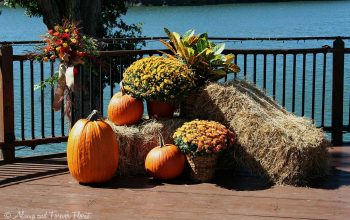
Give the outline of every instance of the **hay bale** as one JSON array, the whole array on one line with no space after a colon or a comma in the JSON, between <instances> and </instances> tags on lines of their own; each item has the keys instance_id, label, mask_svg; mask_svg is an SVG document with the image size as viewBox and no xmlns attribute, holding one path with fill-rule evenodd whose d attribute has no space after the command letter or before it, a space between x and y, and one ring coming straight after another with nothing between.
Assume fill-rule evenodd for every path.
<instances>
[{"instance_id":1,"label":"hay bale","mask_svg":"<svg viewBox=\"0 0 350 220\"><path fill-rule=\"evenodd\" d=\"M311 180L325 175L327 171L328 159L327 149L329 142L325 139L323 131L315 127L311 120L297 116L288 112L254 86L244 81L234 81L224 84L212 83L199 90L194 95L190 96L182 107L181 111L181 115L190 119L195 118L214 120L220 122L234 130L237 134L238 142L235 148L235 154L238 160L245 166L255 173L264 176L269 181L278 184L305 185Z\"/></svg>"},{"instance_id":2,"label":"hay bale","mask_svg":"<svg viewBox=\"0 0 350 220\"><path fill-rule=\"evenodd\" d=\"M136 126L117 126L111 122L107 121L115 132L119 143L119 161L118 174L123 175L145 174L144 163L145 159L149 151L154 147L159 145L158 131L160 131L166 143L173 143L172 135L176 129L182 125L185 121L182 119L171 119L169 120L149 120L142 123Z\"/></svg>"}]
</instances>

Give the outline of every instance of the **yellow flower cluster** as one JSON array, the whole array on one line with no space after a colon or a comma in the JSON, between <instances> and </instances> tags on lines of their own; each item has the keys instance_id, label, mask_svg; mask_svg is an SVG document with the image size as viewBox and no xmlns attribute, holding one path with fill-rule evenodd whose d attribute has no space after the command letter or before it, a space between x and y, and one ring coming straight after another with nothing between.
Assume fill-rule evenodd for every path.
<instances>
[{"instance_id":1,"label":"yellow flower cluster","mask_svg":"<svg viewBox=\"0 0 350 220\"><path fill-rule=\"evenodd\" d=\"M184 123L184 125L176 130L173 136L173 138L178 147L185 153L190 153L194 155L201 155L206 154L217 153L226 148L235 142L235 136L233 132L232 132L223 125L219 123L214 121L200 120L196 120Z\"/></svg>"},{"instance_id":2,"label":"yellow flower cluster","mask_svg":"<svg viewBox=\"0 0 350 220\"><path fill-rule=\"evenodd\" d=\"M192 89L195 85L195 75L188 67L177 60L175 60L159 56L150 56L152 57L143 58L134 62L123 74L123 87L126 92L140 99L152 100L171 101L180 97Z\"/></svg>"}]
</instances>

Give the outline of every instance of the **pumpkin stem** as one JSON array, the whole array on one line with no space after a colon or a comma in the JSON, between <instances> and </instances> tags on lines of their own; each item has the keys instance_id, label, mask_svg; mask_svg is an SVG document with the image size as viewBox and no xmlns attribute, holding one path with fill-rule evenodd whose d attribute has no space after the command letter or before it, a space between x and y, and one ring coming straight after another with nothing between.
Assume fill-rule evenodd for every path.
<instances>
[{"instance_id":1,"label":"pumpkin stem","mask_svg":"<svg viewBox=\"0 0 350 220\"><path fill-rule=\"evenodd\" d=\"M122 95L125 95L125 90L123 86L123 80L119 83L120 85L120 87Z\"/></svg>"},{"instance_id":2,"label":"pumpkin stem","mask_svg":"<svg viewBox=\"0 0 350 220\"><path fill-rule=\"evenodd\" d=\"M103 119L103 118L100 112L96 110L93 110L91 113L86 119L90 121L95 121Z\"/></svg>"},{"instance_id":3,"label":"pumpkin stem","mask_svg":"<svg viewBox=\"0 0 350 220\"><path fill-rule=\"evenodd\" d=\"M158 129L159 143L161 148L165 146L164 139L160 131Z\"/></svg>"}]
</instances>

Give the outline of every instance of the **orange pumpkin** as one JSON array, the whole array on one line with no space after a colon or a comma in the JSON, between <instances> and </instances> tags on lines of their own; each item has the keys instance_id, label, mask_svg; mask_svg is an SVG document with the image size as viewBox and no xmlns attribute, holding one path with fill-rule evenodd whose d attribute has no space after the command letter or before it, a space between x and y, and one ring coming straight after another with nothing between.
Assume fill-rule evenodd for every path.
<instances>
[{"instance_id":1,"label":"orange pumpkin","mask_svg":"<svg viewBox=\"0 0 350 220\"><path fill-rule=\"evenodd\" d=\"M111 121L117 125L130 125L135 123L141 120L143 113L144 109L142 101L138 99L136 99L129 95L125 95L121 92L117 92L111 99L108 108L108 116Z\"/></svg>"},{"instance_id":2,"label":"orange pumpkin","mask_svg":"<svg viewBox=\"0 0 350 220\"><path fill-rule=\"evenodd\" d=\"M67 145L67 157L68 167L71 174L79 183L98 183L110 180L114 175L118 167L119 155L118 143L114 132L110 126L102 119L102 117L98 111L94 110L86 119L81 119L75 123L69 134Z\"/></svg>"},{"instance_id":3,"label":"orange pumpkin","mask_svg":"<svg viewBox=\"0 0 350 220\"><path fill-rule=\"evenodd\" d=\"M164 141L160 134L160 145L152 149L148 154L145 161L145 168L148 174L152 176L157 179L164 179L162 180L172 179L180 175L183 171L185 163L185 157L183 153L179 149L177 146L170 144L164 144Z\"/></svg>"}]
</instances>

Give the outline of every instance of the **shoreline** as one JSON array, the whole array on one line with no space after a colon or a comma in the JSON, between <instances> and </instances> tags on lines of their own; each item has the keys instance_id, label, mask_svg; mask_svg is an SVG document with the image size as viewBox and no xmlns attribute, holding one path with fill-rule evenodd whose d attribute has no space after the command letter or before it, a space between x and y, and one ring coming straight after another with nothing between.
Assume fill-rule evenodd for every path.
<instances>
[{"instance_id":1,"label":"shoreline","mask_svg":"<svg viewBox=\"0 0 350 220\"><path fill-rule=\"evenodd\" d=\"M228 4L241 3L274 3L287 2L314 1L329 1L327 0L129 0L125 1L126 5L130 7L151 6L191 6L210 5Z\"/></svg>"}]
</instances>

